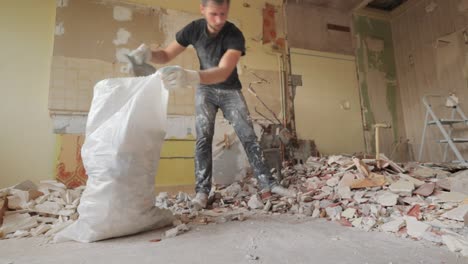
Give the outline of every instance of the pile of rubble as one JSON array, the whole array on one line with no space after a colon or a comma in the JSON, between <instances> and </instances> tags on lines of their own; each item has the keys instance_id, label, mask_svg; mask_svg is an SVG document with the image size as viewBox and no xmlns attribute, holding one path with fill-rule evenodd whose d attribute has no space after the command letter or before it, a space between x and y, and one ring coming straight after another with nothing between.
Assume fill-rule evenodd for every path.
<instances>
[{"instance_id":1,"label":"pile of rubble","mask_svg":"<svg viewBox=\"0 0 468 264\"><path fill-rule=\"evenodd\" d=\"M181 192L173 198L166 193L160 193L156 198L156 206L170 209L177 217L173 229L166 231L166 237L172 237L189 230L189 224L221 223L228 221L242 221L252 214L294 214L302 217L323 218L338 222L344 226L355 227L367 231L375 230L394 233L398 236L426 240L442 245L446 245L452 252L458 252L468 257L468 174L466 168L453 165L407 163L402 167L383 156L378 162L374 159L363 159L348 156L310 157L306 163L284 167L280 182L283 186L298 192L295 198L279 197L268 192L261 194L257 188L256 179L249 177L228 186L215 186L210 194L208 209L199 212L191 209L190 196ZM73 190L67 189L63 184L53 181L43 181L37 186L30 182L25 182L7 189L0 190L0 224L3 218L3 224L0 229L0 237L13 238L44 235L50 237L70 224L78 218L77 208L84 186Z\"/></svg>"},{"instance_id":2,"label":"pile of rubble","mask_svg":"<svg viewBox=\"0 0 468 264\"><path fill-rule=\"evenodd\" d=\"M0 239L27 237L45 236L49 238L75 221L78 217L77 209L84 186L73 189L67 189L65 185L56 181L42 181L38 186L30 181L26 181L9 188L0 190Z\"/></svg>"},{"instance_id":3,"label":"pile of rubble","mask_svg":"<svg viewBox=\"0 0 468 264\"><path fill-rule=\"evenodd\" d=\"M282 185L298 192L297 198L278 197L269 193L258 193L255 179L248 178L225 187L216 187L211 191L208 210L201 212L190 211L190 198L184 193L180 193L174 198L167 197L167 193L161 193L157 199L157 205L171 210L181 218L183 223L193 221L204 223L244 219L246 212L266 214L292 214L315 218L325 218L329 220L336 221L345 226L354 227L367 231L375 230L394 233L398 236L431 241L440 245L445 244L452 251L468 256L468 219L468 172L466 168L446 165L439 167L429 164L407 163L404 168L384 157L378 162L374 159L361 159L343 156L333 156L325 158L310 157L306 163L288 167L282 170ZM226 214L232 215L226 218Z\"/></svg>"}]
</instances>

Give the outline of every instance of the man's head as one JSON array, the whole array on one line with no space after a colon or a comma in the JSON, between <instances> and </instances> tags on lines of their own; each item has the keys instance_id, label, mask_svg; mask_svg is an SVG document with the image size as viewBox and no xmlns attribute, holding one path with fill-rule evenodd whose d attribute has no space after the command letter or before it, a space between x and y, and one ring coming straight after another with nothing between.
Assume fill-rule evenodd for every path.
<instances>
[{"instance_id":1,"label":"man's head","mask_svg":"<svg viewBox=\"0 0 468 264\"><path fill-rule=\"evenodd\" d=\"M223 27L226 22L228 15L230 0L201 0L200 10L201 12L207 22L208 27L208 31L213 34L217 34Z\"/></svg>"}]
</instances>

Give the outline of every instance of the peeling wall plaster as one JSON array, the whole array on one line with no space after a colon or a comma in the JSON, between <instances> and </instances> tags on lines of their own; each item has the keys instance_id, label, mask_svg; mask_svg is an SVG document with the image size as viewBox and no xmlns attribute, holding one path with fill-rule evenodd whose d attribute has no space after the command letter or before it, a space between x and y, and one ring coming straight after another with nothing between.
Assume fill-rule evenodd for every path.
<instances>
[{"instance_id":1,"label":"peeling wall plaster","mask_svg":"<svg viewBox=\"0 0 468 264\"><path fill-rule=\"evenodd\" d=\"M367 37L366 40L367 47L370 51L375 52L383 52L384 48L384 42L382 39L378 39L371 37Z\"/></svg>"},{"instance_id":2,"label":"peeling wall plaster","mask_svg":"<svg viewBox=\"0 0 468 264\"><path fill-rule=\"evenodd\" d=\"M131 37L131 33L123 28L119 28L119 31L118 29L117 33L116 39L113 40L114 45L122 45L127 44L130 37Z\"/></svg>"},{"instance_id":3,"label":"peeling wall plaster","mask_svg":"<svg viewBox=\"0 0 468 264\"><path fill-rule=\"evenodd\" d=\"M115 6L113 10L113 18L118 21L131 21L132 19L132 11L130 8L119 6Z\"/></svg>"},{"instance_id":4,"label":"peeling wall plaster","mask_svg":"<svg viewBox=\"0 0 468 264\"><path fill-rule=\"evenodd\" d=\"M63 8L63 7L67 7L69 3L69 0L56 0L56 7Z\"/></svg>"},{"instance_id":5,"label":"peeling wall plaster","mask_svg":"<svg viewBox=\"0 0 468 264\"><path fill-rule=\"evenodd\" d=\"M56 23L55 30L55 34L56 36L60 36L64 34L65 32L64 24L65 23L61 22L57 24Z\"/></svg>"},{"instance_id":6,"label":"peeling wall plaster","mask_svg":"<svg viewBox=\"0 0 468 264\"><path fill-rule=\"evenodd\" d=\"M388 154L392 153L395 146L405 135L402 110L396 78L396 68L393 45L391 27L389 22L360 16L354 17L354 30L357 35L356 39L358 43L357 47L358 73L361 93L363 113L367 151L371 153L375 153L375 132L372 126L377 123L386 123L391 125L391 129L383 129L382 131L380 147L382 152ZM399 157L392 157L398 160L404 160L408 158L401 156Z\"/></svg>"}]
</instances>

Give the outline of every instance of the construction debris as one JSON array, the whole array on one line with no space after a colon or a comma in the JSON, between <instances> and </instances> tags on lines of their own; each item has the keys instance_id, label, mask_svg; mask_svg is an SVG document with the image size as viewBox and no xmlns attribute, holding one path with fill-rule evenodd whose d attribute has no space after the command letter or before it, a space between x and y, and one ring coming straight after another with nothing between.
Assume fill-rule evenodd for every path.
<instances>
[{"instance_id":1,"label":"construction debris","mask_svg":"<svg viewBox=\"0 0 468 264\"><path fill-rule=\"evenodd\" d=\"M181 224L173 228L166 231L165 233L165 237L170 238L170 237L174 237L185 232L189 230L189 229L185 224Z\"/></svg>"},{"instance_id":2,"label":"construction debris","mask_svg":"<svg viewBox=\"0 0 468 264\"><path fill-rule=\"evenodd\" d=\"M30 181L26 181L12 187L0 190L3 195L4 199L0 198L0 223L2 223L0 230L0 238L11 238L43 236L50 237L67 226L75 221L78 217L77 209L84 186L72 190L66 189L65 185L56 181L42 181L38 186Z\"/></svg>"},{"instance_id":3,"label":"construction debris","mask_svg":"<svg viewBox=\"0 0 468 264\"><path fill-rule=\"evenodd\" d=\"M166 238L177 236L189 230L190 225L205 224L220 224L229 221L242 221L254 214L276 215L281 214L292 214L301 217L324 218L346 226L358 228L365 231L381 231L393 233L397 236L430 241L440 245L444 244L453 251L468 257L468 231L466 227L468 220L468 197L463 178L465 168L432 164L407 163L401 166L389 160L384 155L378 163L373 159L363 159L347 156L333 156L329 157L311 157L303 164L290 165L283 168L281 184L286 188L296 191L298 196L294 198L281 197L272 193L258 192L256 178L249 176L228 186L214 186L209 196L208 208L201 211L191 210L191 197L183 192L173 196L161 192L155 200L158 207L170 209L178 218L172 229L166 231ZM44 182L36 188L26 187L19 189L9 188L3 207L8 203L12 202L4 212L5 218L0 231L8 238L32 236L50 235L77 219L76 209L83 187L73 190L67 190L56 182ZM32 200L33 194L30 189L36 189L44 194ZM457 177L457 187L453 186L455 173ZM6 190L0 190L1 195Z\"/></svg>"}]
</instances>

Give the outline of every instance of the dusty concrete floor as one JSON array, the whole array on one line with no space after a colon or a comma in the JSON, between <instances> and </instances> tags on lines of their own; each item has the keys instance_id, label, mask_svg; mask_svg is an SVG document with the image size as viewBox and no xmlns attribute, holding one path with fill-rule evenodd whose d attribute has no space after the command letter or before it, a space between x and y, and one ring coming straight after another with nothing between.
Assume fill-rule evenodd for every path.
<instances>
[{"instance_id":1,"label":"dusty concrete floor","mask_svg":"<svg viewBox=\"0 0 468 264\"><path fill-rule=\"evenodd\" d=\"M162 231L152 231L137 235L88 244L69 242L58 244L46 244L43 239L33 238L0 241L0 264L67 263L130 263L134 264L149 263L215 263L219 264L238 263L331 263L335 264L344 263L394 264L399 263L468 263L468 258L459 257L445 247L439 247L429 243L399 238L393 235L379 232L366 232L351 228L343 227L335 223L320 220L302 219L291 216L253 216L242 222L232 222L199 226L192 226L191 231L182 235L157 242L150 242L150 240L162 237ZM247 255L259 258L252 261Z\"/></svg>"}]
</instances>

